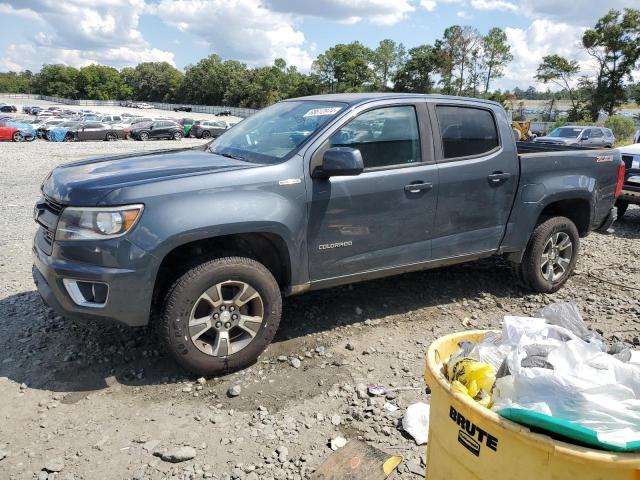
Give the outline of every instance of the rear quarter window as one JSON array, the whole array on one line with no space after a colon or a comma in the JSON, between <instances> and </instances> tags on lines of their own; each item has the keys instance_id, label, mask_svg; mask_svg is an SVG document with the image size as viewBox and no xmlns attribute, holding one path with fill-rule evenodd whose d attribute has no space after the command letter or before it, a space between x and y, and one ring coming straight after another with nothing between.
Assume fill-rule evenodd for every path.
<instances>
[{"instance_id":1,"label":"rear quarter window","mask_svg":"<svg viewBox=\"0 0 640 480\"><path fill-rule=\"evenodd\" d=\"M479 156L491 152L499 147L499 139L495 120L492 113L488 110L479 108L458 106L440 106L435 107L442 141L444 159Z\"/></svg>"}]
</instances>

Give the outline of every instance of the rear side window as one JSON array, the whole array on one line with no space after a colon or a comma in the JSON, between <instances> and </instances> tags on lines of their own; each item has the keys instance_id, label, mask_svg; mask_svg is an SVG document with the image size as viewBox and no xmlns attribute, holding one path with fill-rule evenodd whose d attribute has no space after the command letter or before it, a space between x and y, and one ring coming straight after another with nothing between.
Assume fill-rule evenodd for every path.
<instances>
[{"instance_id":1,"label":"rear side window","mask_svg":"<svg viewBox=\"0 0 640 480\"><path fill-rule=\"evenodd\" d=\"M603 138L604 135L603 134L602 130L598 129L592 129L591 132L593 138Z\"/></svg>"},{"instance_id":2,"label":"rear side window","mask_svg":"<svg viewBox=\"0 0 640 480\"><path fill-rule=\"evenodd\" d=\"M447 106L437 106L436 111L442 139L444 158L448 159L461 157L476 156L488 153L499 146L498 133L493 115L487 110L469 107Z\"/></svg>"},{"instance_id":3,"label":"rear side window","mask_svg":"<svg viewBox=\"0 0 640 480\"><path fill-rule=\"evenodd\" d=\"M362 113L335 133L330 140L332 147L342 146L360 149L365 169L378 167L397 166L420 162L420 143L416 113L413 106L396 106L392 107L383 107Z\"/></svg>"}]
</instances>

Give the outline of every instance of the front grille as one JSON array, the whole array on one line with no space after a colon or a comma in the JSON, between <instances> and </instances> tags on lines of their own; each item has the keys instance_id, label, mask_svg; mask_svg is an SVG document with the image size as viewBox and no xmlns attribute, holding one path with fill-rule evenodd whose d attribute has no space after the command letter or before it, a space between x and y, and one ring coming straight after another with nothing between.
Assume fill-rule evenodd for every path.
<instances>
[{"instance_id":1,"label":"front grille","mask_svg":"<svg viewBox=\"0 0 640 480\"><path fill-rule=\"evenodd\" d=\"M632 168L633 156L631 155L626 155L622 154L621 157L625 165L626 170L627 169L631 169Z\"/></svg>"},{"instance_id":2,"label":"front grille","mask_svg":"<svg viewBox=\"0 0 640 480\"><path fill-rule=\"evenodd\" d=\"M59 217L65 205L58 203L47 197L43 197L36 205L35 220L42 228L43 238L50 246L54 240L56 229Z\"/></svg>"}]
</instances>

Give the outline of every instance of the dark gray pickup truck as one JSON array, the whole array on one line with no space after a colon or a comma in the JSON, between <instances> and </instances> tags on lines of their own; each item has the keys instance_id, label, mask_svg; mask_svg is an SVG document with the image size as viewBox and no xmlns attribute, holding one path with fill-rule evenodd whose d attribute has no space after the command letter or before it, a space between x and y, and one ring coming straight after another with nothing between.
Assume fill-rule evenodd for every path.
<instances>
[{"instance_id":1,"label":"dark gray pickup truck","mask_svg":"<svg viewBox=\"0 0 640 480\"><path fill-rule=\"evenodd\" d=\"M347 94L299 98L280 102L241 122L210 144L198 148L98 158L57 166L45 180L34 214L39 227L33 245L35 281L44 300L62 315L115 320L135 327L158 321L162 339L179 363L197 374L219 374L251 364L271 341L280 321L283 296L416 270L440 267L499 254L511 262L523 286L538 292L553 292L564 284L576 264L580 236L610 227L615 218L613 204L621 189L624 167L616 150L546 150L539 145L530 153L519 152L503 107L490 101L430 95Z\"/></svg>"}]
</instances>

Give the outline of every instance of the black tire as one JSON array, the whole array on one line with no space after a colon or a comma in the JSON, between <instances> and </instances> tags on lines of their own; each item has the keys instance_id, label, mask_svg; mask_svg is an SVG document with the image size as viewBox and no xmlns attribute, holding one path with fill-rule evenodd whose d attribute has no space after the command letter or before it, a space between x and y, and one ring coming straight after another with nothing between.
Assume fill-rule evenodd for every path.
<instances>
[{"instance_id":1,"label":"black tire","mask_svg":"<svg viewBox=\"0 0 640 480\"><path fill-rule=\"evenodd\" d=\"M525 287L539 293L553 293L561 288L571 275L577 261L579 245L579 233L574 223L566 217L552 217L543 221L536 226L530 239L521 264L514 266L516 275ZM543 253L548 243L556 234L567 235L571 243L571 256L567 265L558 278L548 279L543 275ZM551 276L555 276L555 272Z\"/></svg>"},{"instance_id":2,"label":"black tire","mask_svg":"<svg viewBox=\"0 0 640 480\"><path fill-rule=\"evenodd\" d=\"M177 132L174 132L173 137L172 135L173 140L178 141L182 140L183 136L183 133L179 131L175 131Z\"/></svg>"},{"instance_id":3,"label":"black tire","mask_svg":"<svg viewBox=\"0 0 640 480\"><path fill-rule=\"evenodd\" d=\"M189 270L176 281L170 289L165 299L159 331L163 342L176 361L187 370L197 375L216 376L246 367L254 363L258 357L271 342L277 330L280 320L282 308L282 297L278 284L269 270L254 260L242 257L225 257L207 261ZM188 330L189 318L202 294L214 285L227 281L238 281L247 283L259 294L264 305L262 323L250 343L238 351L224 356L215 356L203 352L194 343Z\"/></svg>"},{"instance_id":4,"label":"black tire","mask_svg":"<svg viewBox=\"0 0 640 480\"><path fill-rule=\"evenodd\" d=\"M108 141L116 141L117 139L117 135L113 133L107 133L105 140Z\"/></svg>"},{"instance_id":5,"label":"black tire","mask_svg":"<svg viewBox=\"0 0 640 480\"><path fill-rule=\"evenodd\" d=\"M24 137L20 131L17 131L13 133L12 137L12 141L17 142L22 142L24 139Z\"/></svg>"},{"instance_id":6,"label":"black tire","mask_svg":"<svg viewBox=\"0 0 640 480\"><path fill-rule=\"evenodd\" d=\"M211 137L211 133L209 131L205 130L202 133L201 138L203 139L207 139Z\"/></svg>"},{"instance_id":7,"label":"black tire","mask_svg":"<svg viewBox=\"0 0 640 480\"><path fill-rule=\"evenodd\" d=\"M74 135L71 133L67 133L65 136L63 141L67 142L74 141L75 139Z\"/></svg>"},{"instance_id":8,"label":"black tire","mask_svg":"<svg viewBox=\"0 0 640 480\"><path fill-rule=\"evenodd\" d=\"M146 132L140 132L138 135L138 139L141 141L147 141L149 138L149 134Z\"/></svg>"},{"instance_id":9,"label":"black tire","mask_svg":"<svg viewBox=\"0 0 640 480\"><path fill-rule=\"evenodd\" d=\"M619 200L616 202L617 214L617 219L620 220L625 214L629 206L629 202L623 200Z\"/></svg>"}]
</instances>

